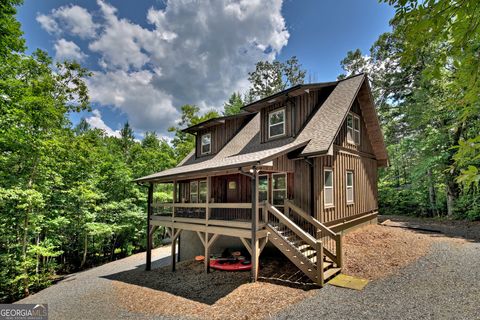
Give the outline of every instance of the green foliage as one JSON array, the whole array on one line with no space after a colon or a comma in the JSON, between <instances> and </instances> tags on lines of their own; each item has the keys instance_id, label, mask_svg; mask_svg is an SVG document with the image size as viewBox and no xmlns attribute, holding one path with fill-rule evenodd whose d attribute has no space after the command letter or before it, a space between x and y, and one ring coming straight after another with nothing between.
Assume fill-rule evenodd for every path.
<instances>
[{"instance_id":1,"label":"green foliage","mask_svg":"<svg viewBox=\"0 0 480 320\"><path fill-rule=\"evenodd\" d=\"M277 60L272 62L266 61L257 62L255 71L249 73L249 79L251 87L245 102L251 102L254 100L264 98L293 86L304 83L306 71L302 70L297 58L294 56L283 63Z\"/></svg>"},{"instance_id":2,"label":"green foliage","mask_svg":"<svg viewBox=\"0 0 480 320\"><path fill-rule=\"evenodd\" d=\"M343 77L355 73L368 71L372 85L374 98L378 109L389 152L390 167L380 173L379 193L381 212L423 215L446 215L472 219L480 219L478 207L478 192L480 156L479 86L478 77L480 72L478 55L480 8L477 1L425 1L385 1L395 5L397 11L392 23L393 31L380 36L370 49L370 56L363 55L360 50L350 51L341 63L346 73Z\"/></svg>"},{"instance_id":3,"label":"green foliage","mask_svg":"<svg viewBox=\"0 0 480 320\"><path fill-rule=\"evenodd\" d=\"M175 133L172 143L177 161L180 161L188 155L194 148L195 140L193 135L181 131L186 128L207 120L221 116L217 112L213 110L209 111L202 115L199 114L200 108L196 106L192 105L185 105L180 108L182 113L180 124L179 122L178 126L169 128L169 131Z\"/></svg>"},{"instance_id":4,"label":"green foliage","mask_svg":"<svg viewBox=\"0 0 480 320\"><path fill-rule=\"evenodd\" d=\"M241 109L244 105L244 103L240 94L235 92L230 96L229 101L224 104L224 110L223 114L226 116L234 115L240 113Z\"/></svg>"},{"instance_id":5,"label":"green foliage","mask_svg":"<svg viewBox=\"0 0 480 320\"><path fill-rule=\"evenodd\" d=\"M91 74L76 62L68 61L54 65L47 53L37 50L31 55L24 54L19 22L15 21L15 5L21 1L8 1L0 6L0 134L0 254L0 301L10 302L49 285L60 274L78 270L124 256L143 249L145 245L146 189L133 183L134 178L171 167L176 164L175 154L171 146L163 139L158 139L154 132L147 133L143 141L137 142L128 123L121 129L121 138L107 137L103 131L91 128L84 119L73 129L68 119L69 113L90 109L88 91L84 79ZM163 193L168 194L171 190L164 188Z\"/></svg>"}]
</instances>

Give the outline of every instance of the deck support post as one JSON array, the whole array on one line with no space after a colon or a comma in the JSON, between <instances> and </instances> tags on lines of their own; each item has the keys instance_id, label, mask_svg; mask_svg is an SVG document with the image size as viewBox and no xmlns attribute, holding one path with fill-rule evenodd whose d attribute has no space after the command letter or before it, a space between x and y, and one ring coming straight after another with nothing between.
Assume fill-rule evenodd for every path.
<instances>
[{"instance_id":1,"label":"deck support post","mask_svg":"<svg viewBox=\"0 0 480 320\"><path fill-rule=\"evenodd\" d=\"M321 240L317 240L316 243L316 252L317 262L316 260L317 268L317 284L322 287L323 287L324 283L324 279L323 260L324 260L323 253L323 245Z\"/></svg>"},{"instance_id":2,"label":"deck support post","mask_svg":"<svg viewBox=\"0 0 480 320\"><path fill-rule=\"evenodd\" d=\"M172 272L174 272L176 268L176 241L177 243L175 236L175 228L172 228L171 237L171 258L171 264Z\"/></svg>"},{"instance_id":3,"label":"deck support post","mask_svg":"<svg viewBox=\"0 0 480 320\"><path fill-rule=\"evenodd\" d=\"M210 254L209 237L209 233L207 232L205 232L205 239L204 243L205 253L204 264L205 262L204 268L206 273L209 273L210 271Z\"/></svg>"},{"instance_id":4,"label":"deck support post","mask_svg":"<svg viewBox=\"0 0 480 320\"><path fill-rule=\"evenodd\" d=\"M251 251L252 268L251 270L251 282L256 282L258 277L259 257L259 240L257 236L258 220L259 209L258 202L258 171L255 166L252 168L251 183L251 187L252 209L252 222Z\"/></svg>"},{"instance_id":5,"label":"deck support post","mask_svg":"<svg viewBox=\"0 0 480 320\"><path fill-rule=\"evenodd\" d=\"M147 235L146 257L146 271L150 271L151 269L151 258L152 242L153 232L151 232L151 223L150 219L152 214L153 190L153 183L150 183L149 186L148 190L147 203L147 230L146 237Z\"/></svg>"}]
</instances>

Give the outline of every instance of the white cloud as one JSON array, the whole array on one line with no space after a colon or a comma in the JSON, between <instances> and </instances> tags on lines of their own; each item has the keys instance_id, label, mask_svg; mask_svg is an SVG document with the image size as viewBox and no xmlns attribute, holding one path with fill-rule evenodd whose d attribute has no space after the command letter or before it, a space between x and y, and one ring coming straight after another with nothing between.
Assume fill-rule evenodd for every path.
<instances>
[{"instance_id":1,"label":"white cloud","mask_svg":"<svg viewBox=\"0 0 480 320\"><path fill-rule=\"evenodd\" d=\"M54 48L56 53L55 57L57 61L70 60L82 61L86 56L81 50L79 46L75 43L71 41L66 40L62 38L55 43Z\"/></svg>"},{"instance_id":2,"label":"white cloud","mask_svg":"<svg viewBox=\"0 0 480 320\"><path fill-rule=\"evenodd\" d=\"M61 6L57 9L53 9L49 15L39 14L36 19L47 32L54 34L60 34L64 31L84 39L91 38L95 36L96 25L93 21L90 13L85 8L75 5Z\"/></svg>"},{"instance_id":3,"label":"white cloud","mask_svg":"<svg viewBox=\"0 0 480 320\"><path fill-rule=\"evenodd\" d=\"M93 128L99 129L104 131L107 136L120 137L120 130L115 130L111 129L108 125L106 125L102 118L101 113L98 109L94 109L92 112L93 115L85 119L88 124Z\"/></svg>"},{"instance_id":4,"label":"white cloud","mask_svg":"<svg viewBox=\"0 0 480 320\"><path fill-rule=\"evenodd\" d=\"M100 11L95 13L96 33L89 41L87 49L99 56L98 69L88 83L92 101L116 107L126 114L132 126L138 130L155 130L163 135L179 116L177 108L184 104L195 104L204 109L214 107L221 108L224 102L232 92L245 90L248 86L248 72L253 70L258 60L273 60L287 43L289 36L281 10L283 0L218 0L214 5L202 0L184 0L166 1L164 9L150 8L144 15L150 27L144 27L118 15L115 7L101 0L96 0ZM52 28L52 21L37 17L45 29ZM51 16L60 17L55 9Z\"/></svg>"},{"instance_id":5,"label":"white cloud","mask_svg":"<svg viewBox=\"0 0 480 320\"><path fill-rule=\"evenodd\" d=\"M153 130L166 132L167 127L172 125L179 115L177 110L173 105L171 96L156 88L152 85L153 72L146 70L129 72L121 70L103 72L95 73L93 77L88 80L88 84L92 101L105 105L111 105L119 109L127 114L129 122L134 128L142 130Z\"/></svg>"}]
</instances>

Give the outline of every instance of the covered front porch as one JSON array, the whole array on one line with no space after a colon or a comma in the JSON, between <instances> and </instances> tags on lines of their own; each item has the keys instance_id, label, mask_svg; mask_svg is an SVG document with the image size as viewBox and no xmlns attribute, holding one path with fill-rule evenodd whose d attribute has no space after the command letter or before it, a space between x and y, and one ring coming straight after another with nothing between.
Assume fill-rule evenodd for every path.
<instances>
[{"instance_id":1,"label":"covered front porch","mask_svg":"<svg viewBox=\"0 0 480 320\"><path fill-rule=\"evenodd\" d=\"M172 179L150 182L149 187L149 220L149 250L153 232L160 226L165 227L172 241L172 256L176 256L175 246L183 230L191 231L197 234L205 249L205 270L209 272L209 250L220 235L239 238L252 257L253 266L258 260L258 256L267 242L266 218L264 216L263 202L268 201L278 204L278 209L283 210L284 201L293 190L289 185L293 182L291 173L272 171L270 166L261 168L253 167L221 172L209 173L203 175L182 177L178 176ZM155 191L155 187L161 184L171 190L171 196L168 202ZM147 249L147 269L149 269L149 258Z\"/></svg>"}]
</instances>

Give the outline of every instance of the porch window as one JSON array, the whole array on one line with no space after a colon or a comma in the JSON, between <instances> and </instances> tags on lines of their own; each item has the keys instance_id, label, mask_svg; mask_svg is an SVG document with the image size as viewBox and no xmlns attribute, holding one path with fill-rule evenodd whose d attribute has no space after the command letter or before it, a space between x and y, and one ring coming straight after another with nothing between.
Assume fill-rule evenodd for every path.
<instances>
[{"instance_id":1,"label":"porch window","mask_svg":"<svg viewBox=\"0 0 480 320\"><path fill-rule=\"evenodd\" d=\"M349 113L347 117L347 142L352 143L358 145L360 144L360 117L352 113Z\"/></svg>"},{"instance_id":2,"label":"porch window","mask_svg":"<svg viewBox=\"0 0 480 320\"><path fill-rule=\"evenodd\" d=\"M277 137L281 136L285 134L285 108L279 110L273 111L268 114L268 137L271 138Z\"/></svg>"},{"instance_id":3,"label":"porch window","mask_svg":"<svg viewBox=\"0 0 480 320\"><path fill-rule=\"evenodd\" d=\"M258 192L259 202L266 201L268 201L269 186L268 185L268 175L260 175L259 178L259 188Z\"/></svg>"},{"instance_id":4,"label":"porch window","mask_svg":"<svg viewBox=\"0 0 480 320\"><path fill-rule=\"evenodd\" d=\"M354 173L351 171L347 171L346 176L346 198L347 204L353 204L354 202Z\"/></svg>"},{"instance_id":5,"label":"porch window","mask_svg":"<svg viewBox=\"0 0 480 320\"><path fill-rule=\"evenodd\" d=\"M201 154L203 155L210 154L211 152L211 133L206 133L201 136Z\"/></svg>"},{"instance_id":6,"label":"porch window","mask_svg":"<svg viewBox=\"0 0 480 320\"><path fill-rule=\"evenodd\" d=\"M324 207L330 207L334 205L333 196L333 172L331 168L325 168L324 171Z\"/></svg>"},{"instance_id":7,"label":"porch window","mask_svg":"<svg viewBox=\"0 0 480 320\"><path fill-rule=\"evenodd\" d=\"M273 197L272 201L274 206L279 207L283 209L285 199L287 198L287 175L284 173L277 173L272 175L272 189Z\"/></svg>"},{"instance_id":8,"label":"porch window","mask_svg":"<svg viewBox=\"0 0 480 320\"><path fill-rule=\"evenodd\" d=\"M191 181L190 184L190 202L193 203L198 203L198 181Z\"/></svg>"},{"instance_id":9,"label":"porch window","mask_svg":"<svg viewBox=\"0 0 480 320\"><path fill-rule=\"evenodd\" d=\"M199 181L199 202L202 203L206 203L207 197L207 182L206 180L203 180Z\"/></svg>"}]
</instances>

